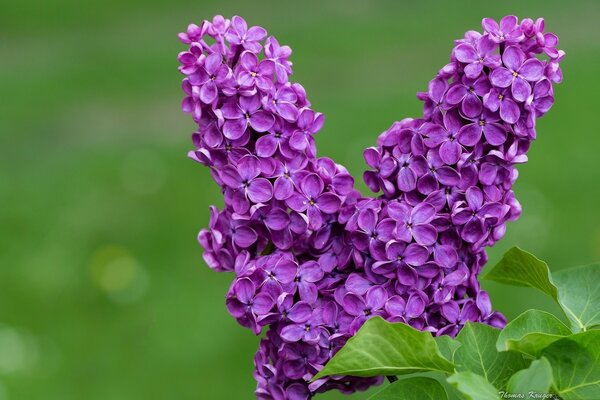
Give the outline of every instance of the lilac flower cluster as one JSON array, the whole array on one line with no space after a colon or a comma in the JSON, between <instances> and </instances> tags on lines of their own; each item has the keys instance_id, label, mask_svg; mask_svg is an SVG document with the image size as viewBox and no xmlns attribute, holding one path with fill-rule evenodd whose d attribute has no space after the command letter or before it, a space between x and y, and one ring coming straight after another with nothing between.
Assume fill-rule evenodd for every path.
<instances>
[{"instance_id":1,"label":"lilac flower cluster","mask_svg":"<svg viewBox=\"0 0 600 400\"><path fill-rule=\"evenodd\" d=\"M492 311L488 294L480 289L477 277L487 259L484 247L492 245L504 235L506 222L520 217L521 208L511 188L518 175L514 165L525 162L529 145L535 138L535 121L553 106L553 83L563 79L559 64L565 53L556 49L558 37L544 31L544 22L507 16L498 23L484 18L482 34L471 30L455 42L450 61L429 84L428 91L417 95L424 103L424 118L399 120L379 136L376 147L366 149L363 156L371 169L363 174L365 182L372 191L383 193L376 198L364 198L354 187L354 180L344 167L327 158L317 158L314 136L323 126L323 115L312 110L303 86L289 81L291 48L281 45L261 27L249 27L241 17L218 17L190 27L179 37L190 49L179 54L185 96L182 107L198 125L190 158L210 168L213 177L222 189L225 205L221 211L211 206L210 226L199 233L205 261L214 270L235 272L235 278L227 294L226 307L239 323L258 334L268 326L255 357L256 396L263 399L308 399L315 393L335 388L348 393L382 382L380 378L330 377L307 383L369 317L377 315L440 335L456 335L466 321L477 321L500 327L506 324L503 315Z\"/></svg>"}]
</instances>

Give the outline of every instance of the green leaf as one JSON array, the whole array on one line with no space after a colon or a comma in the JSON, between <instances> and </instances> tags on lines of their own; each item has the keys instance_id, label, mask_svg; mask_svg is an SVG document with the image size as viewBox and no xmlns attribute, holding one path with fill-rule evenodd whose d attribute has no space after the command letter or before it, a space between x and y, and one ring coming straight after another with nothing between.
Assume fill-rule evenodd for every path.
<instances>
[{"instance_id":1,"label":"green leaf","mask_svg":"<svg viewBox=\"0 0 600 400\"><path fill-rule=\"evenodd\" d=\"M457 348L461 346L461 343L447 335L443 335L434 338L442 355L448 360L453 361L455 352Z\"/></svg>"},{"instance_id":2,"label":"green leaf","mask_svg":"<svg viewBox=\"0 0 600 400\"><path fill-rule=\"evenodd\" d=\"M523 286L536 288L552 297L564 311L570 321L574 331L584 331L592 327L600 325L600 286L596 284L600 279L600 264L596 264L558 271L551 276L547 264L529 253L515 247L505 253L500 262L483 278L517 286Z\"/></svg>"},{"instance_id":3,"label":"green leaf","mask_svg":"<svg viewBox=\"0 0 600 400\"><path fill-rule=\"evenodd\" d=\"M454 354L454 361L457 365L457 371L470 371L482 376L493 385L498 388L504 388L507 381L514 372L527 367L528 363L520 353L510 351L502 352L497 352L496 345L500 332L501 331L490 326L477 323L468 322L462 329L456 339L462 344L456 350Z\"/></svg>"},{"instance_id":4,"label":"green leaf","mask_svg":"<svg viewBox=\"0 0 600 400\"><path fill-rule=\"evenodd\" d=\"M513 247L505 253L503 257L483 279L486 279L515 286L533 287L549 295L557 301L557 289L552 282L547 264L531 254L517 247Z\"/></svg>"},{"instance_id":5,"label":"green leaf","mask_svg":"<svg viewBox=\"0 0 600 400\"><path fill-rule=\"evenodd\" d=\"M523 394L529 396L529 392L533 392L543 394L549 392L553 382L552 367L546 358L542 357L541 359L532 362L529 368L516 372L509 380L507 386L507 392L511 394Z\"/></svg>"},{"instance_id":6,"label":"green leaf","mask_svg":"<svg viewBox=\"0 0 600 400\"><path fill-rule=\"evenodd\" d=\"M541 350L553 342L571 334L570 329L562 322L552 314L538 310L528 310L506 325L506 326L500 333L496 345L497 351L515 350L534 357L538 356Z\"/></svg>"},{"instance_id":7,"label":"green leaf","mask_svg":"<svg viewBox=\"0 0 600 400\"><path fill-rule=\"evenodd\" d=\"M448 396L443 386L435 379L424 377L412 377L397 381L387 386L382 390L369 397L369 400L396 400L400 399L407 400L447 400Z\"/></svg>"},{"instance_id":8,"label":"green leaf","mask_svg":"<svg viewBox=\"0 0 600 400\"><path fill-rule=\"evenodd\" d=\"M564 400L575 400L600 399L600 330L591 330L560 339L542 351L542 355L547 358L552 366L555 389Z\"/></svg>"},{"instance_id":9,"label":"green leaf","mask_svg":"<svg viewBox=\"0 0 600 400\"><path fill-rule=\"evenodd\" d=\"M558 302L571 322L574 330L585 330L589 328L600 324L600 263L591 265L563 270L557 272L553 274L553 280L558 288Z\"/></svg>"},{"instance_id":10,"label":"green leaf","mask_svg":"<svg viewBox=\"0 0 600 400\"><path fill-rule=\"evenodd\" d=\"M451 384L469 400L498 400L499 398L498 390L489 382L483 377L472 372L467 371L456 373L447 378L447 381Z\"/></svg>"},{"instance_id":11,"label":"green leaf","mask_svg":"<svg viewBox=\"0 0 600 400\"><path fill-rule=\"evenodd\" d=\"M442 356L432 335L428 332L422 332L402 323L390 323L379 317L375 317L368 320L361 328L312 380L331 375L349 375L367 377L385 375L400 375L418 372L437 371L452 373L455 365Z\"/></svg>"}]
</instances>

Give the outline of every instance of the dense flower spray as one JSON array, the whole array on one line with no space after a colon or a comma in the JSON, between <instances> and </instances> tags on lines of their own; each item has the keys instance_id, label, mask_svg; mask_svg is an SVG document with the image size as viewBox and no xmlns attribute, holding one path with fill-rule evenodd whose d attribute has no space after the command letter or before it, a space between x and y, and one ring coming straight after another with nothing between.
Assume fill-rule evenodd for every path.
<instances>
[{"instance_id":1,"label":"dense flower spray","mask_svg":"<svg viewBox=\"0 0 600 400\"><path fill-rule=\"evenodd\" d=\"M378 197L364 197L353 188L354 181L346 169L328 158L317 158L314 136L323 126L323 115L312 110L302 85L288 81L292 72L291 51L260 27L251 27L238 15L229 20L219 16L198 26L193 24L179 37L190 49L179 54L185 96L182 106L198 125L189 157L208 167L223 193L225 205L221 211L211 206L210 226L198 234L208 266L217 271L233 271L235 276L226 298L227 308L239 323L258 334L268 326L255 357L256 396L263 399L306 399L319 392L335 388L348 393L382 382L380 378L330 377L307 383L341 347L372 315L403 322L436 335L456 335L466 321L477 321L502 328L506 319L492 310L488 294L480 289L477 277L487 259L484 247L492 245L504 235L507 222L518 218L522 210L511 188L518 175L514 165L527 161L526 151L536 136L535 121L553 105L553 84L563 79L559 64L564 55L554 34L544 32L544 21L505 16L500 22L485 18L482 23L484 32L468 31L452 50L450 62L429 82L428 91L417 95L424 103L424 117L396 122L378 137L377 146L366 149L363 155L370 169L364 173L365 183Z\"/></svg>"}]
</instances>

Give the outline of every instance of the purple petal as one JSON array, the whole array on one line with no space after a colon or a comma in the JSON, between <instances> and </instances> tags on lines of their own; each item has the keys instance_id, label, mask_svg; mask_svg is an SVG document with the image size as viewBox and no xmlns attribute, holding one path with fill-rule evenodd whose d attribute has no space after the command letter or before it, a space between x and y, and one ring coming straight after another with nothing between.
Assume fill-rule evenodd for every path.
<instances>
[{"instance_id":1,"label":"purple petal","mask_svg":"<svg viewBox=\"0 0 600 400\"><path fill-rule=\"evenodd\" d=\"M463 63L471 63L478 60L478 56L476 49L470 44L466 43L462 43L455 48L454 53L457 60Z\"/></svg>"},{"instance_id":2,"label":"purple petal","mask_svg":"<svg viewBox=\"0 0 600 400\"><path fill-rule=\"evenodd\" d=\"M519 75L524 76L522 77L531 82L535 82L541 79L543 75L544 70L544 66L540 60L533 58L525 61L519 70Z\"/></svg>"},{"instance_id":3,"label":"purple petal","mask_svg":"<svg viewBox=\"0 0 600 400\"><path fill-rule=\"evenodd\" d=\"M447 140L440 146L439 151L440 158L447 164L450 165L456 164L460 158L461 154L461 147L456 140Z\"/></svg>"},{"instance_id":4,"label":"purple petal","mask_svg":"<svg viewBox=\"0 0 600 400\"><path fill-rule=\"evenodd\" d=\"M244 69L248 71L252 71L257 67L258 63L258 59L257 55L249 51L244 51L240 57L239 63Z\"/></svg>"},{"instance_id":5,"label":"purple petal","mask_svg":"<svg viewBox=\"0 0 600 400\"><path fill-rule=\"evenodd\" d=\"M235 140L241 138L245 132L247 127L247 121L243 117L238 119L230 120L225 121L223 128L223 133L225 137L231 140Z\"/></svg>"},{"instance_id":6,"label":"purple petal","mask_svg":"<svg viewBox=\"0 0 600 400\"><path fill-rule=\"evenodd\" d=\"M416 294L412 294L409 298L406 305L406 309L405 313L407 317L411 318L415 318L423 314L426 305L425 301L422 296Z\"/></svg>"},{"instance_id":7,"label":"purple petal","mask_svg":"<svg viewBox=\"0 0 600 400\"><path fill-rule=\"evenodd\" d=\"M474 243L482 239L484 235L484 231L483 222L476 218L469 220L463 228L461 232L461 237L466 241L470 243Z\"/></svg>"},{"instance_id":8,"label":"purple petal","mask_svg":"<svg viewBox=\"0 0 600 400\"><path fill-rule=\"evenodd\" d=\"M373 286L373 283L367 279L363 278L362 276L357 273L351 273L348 277L345 283L345 286L348 291L356 294L361 295L365 294L369 288Z\"/></svg>"},{"instance_id":9,"label":"purple petal","mask_svg":"<svg viewBox=\"0 0 600 400\"><path fill-rule=\"evenodd\" d=\"M435 208L431 204L425 203L421 203L415 206L411 212L411 219L414 224L422 224L429 223L434 217L436 213Z\"/></svg>"},{"instance_id":10,"label":"purple petal","mask_svg":"<svg viewBox=\"0 0 600 400\"><path fill-rule=\"evenodd\" d=\"M208 104L212 103L216 98L217 96L217 87L213 80L207 82L201 87L200 92L200 99L203 103Z\"/></svg>"},{"instance_id":11,"label":"purple petal","mask_svg":"<svg viewBox=\"0 0 600 400\"><path fill-rule=\"evenodd\" d=\"M389 298L385 305L386 312L392 316L400 316L404 314L405 310L406 302L401 296L396 295Z\"/></svg>"},{"instance_id":12,"label":"purple petal","mask_svg":"<svg viewBox=\"0 0 600 400\"><path fill-rule=\"evenodd\" d=\"M531 93L531 86L526 80L519 76L517 76L513 81L511 88L511 92L514 99L519 102L524 102L528 98Z\"/></svg>"},{"instance_id":13,"label":"purple petal","mask_svg":"<svg viewBox=\"0 0 600 400\"><path fill-rule=\"evenodd\" d=\"M363 315L366 305L363 298L353 293L347 293L343 298L343 307L345 311L349 314L354 316L358 316Z\"/></svg>"},{"instance_id":14,"label":"purple petal","mask_svg":"<svg viewBox=\"0 0 600 400\"><path fill-rule=\"evenodd\" d=\"M513 124L517 122L520 116L520 108L513 100L508 98L504 98L500 105L500 116L502 120L510 124Z\"/></svg>"},{"instance_id":15,"label":"purple petal","mask_svg":"<svg viewBox=\"0 0 600 400\"><path fill-rule=\"evenodd\" d=\"M253 282L248 278L242 278L237 281L234 285L233 290L238 300L242 302L247 304L252 300L255 295L256 288Z\"/></svg>"},{"instance_id":16,"label":"purple petal","mask_svg":"<svg viewBox=\"0 0 600 400\"><path fill-rule=\"evenodd\" d=\"M315 173L311 173L304 177L300 185L302 190L306 195L315 201L322 192L324 188L324 184L321 178Z\"/></svg>"},{"instance_id":17,"label":"purple petal","mask_svg":"<svg viewBox=\"0 0 600 400\"><path fill-rule=\"evenodd\" d=\"M242 183L242 179L239 174L236 168L230 165L227 165L220 171L219 176L223 182L228 186L234 189L239 187Z\"/></svg>"},{"instance_id":18,"label":"purple petal","mask_svg":"<svg viewBox=\"0 0 600 400\"><path fill-rule=\"evenodd\" d=\"M252 26L247 32L246 36L246 40L251 41L260 41L266 37L267 33L267 32L264 28L257 26Z\"/></svg>"},{"instance_id":19,"label":"purple petal","mask_svg":"<svg viewBox=\"0 0 600 400\"><path fill-rule=\"evenodd\" d=\"M236 231L233 237L235 244L243 248L247 248L254 244L258 238L257 234L252 228L246 227L239 227Z\"/></svg>"},{"instance_id":20,"label":"purple petal","mask_svg":"<svg viewBox=\"0 0 600 400\"><path fill-rule=\"evenodd\" d=\"M469 206L472 210L476 210L480 209L483 204L483 193L480 188L474 186L467 189L465 195L467 202Z\"/></svg>"},{"instance_id":21,"label":"purple petal","mask_svg":"<svg viewBox=\"0 0 600 400\"><path fill-rule=\"evenodd\" d=\"M309 320L312 314L312 307L308 303L304 302L298 302L288 311L287 317L292 321L298 324L304 323Z\"/></svg>"},{"instance_id":22,"label":"purple petal","mask_svg":"<svg viewBox=\"0 0 600 400\"><path fill-rule=\"evenodd\" d=\"M358 218L357 222L359 227L363 230L369 232L374 230L377 222L377 215L373 209L365 209L360 212Z\"/></svg>"},{"instance_id":23,"label":"purple petal","mask_svg":"<svg viewBox=\"0 0 600 400\"><path fill-rule=\"evenodd\" d=\"M304 212L308 207L308 201L305 196L303 196L299 194L294 194L286 200L286 204L293 210L299 212Z\"/></svg>"},{"instance_id":24,"label":"purple petal","mask_svg":"<svg viewBox=\"0 0 600 400\"><path fill-rule=\"evenodd\" d=\"M404 252L405 262L410 265L417 266L424 264L427 260L429 255L427 248L418 244L412 243L406 247Z\"/></svg>"},{"instance_id":25,"label":"purple petal","mask_svg":"<svg viewBox=\"0 0 600 400\"><path fill-rule=\"evenodd\" d=\"M286 200L292 195L294 191L294 187L291 179L284 177L280 177L275 180L274 186L274 197L278 200Z\"/></svg>"},{"instance_id":26,"label":"purple petal","mask_svg":"<svg viewBox=\"0 0 600 400\"><path fill-rule=\"evenodd\" d=\"M422 225L418 225L414 226L412 230L415 241L419 244L427 246L432 244L436 242L437 238L437 231L432 225L428 224L424 224Z\"/></svg>"},{"instance_id":27,"label":"purple petal","mask_svg":"<svg viewBox=\"0 0 600 400\"><path fill-rule=\"evenodd\" d=\"M268 112L264 111L258 111L250 116L250 124L255 131L260 132L264 132L270 129L274 125L275 120L272 114Z\"/></svg>"},{"instance_id":28,"label":"purple petal","mask_svg":"<svg viewBox=\"0 0 600 400\"><path fill-rule=\"evenodd\" d=\"M377 310L382 309L385 303L388 296L386 290L380 286L375 286L367 291L366 296L366 305L373 310Z\"/></svg>"},{"instance_id":29,"label":"purple petal","mask_svg":"<svg viewBox=\"0 0 600 400\"><path fill-rule=\"evenodd\" d=\"M399 282L404 285L408 286L412 286L416 283L418 279L418 275L415 270L411 267L407 265L403 265L402 267L398 268L396 272L396 276Z\"/></svg>"},{"instance_id":30,"label":"purple petal","mask_svg":"<svg viewBox=\"0 0 600 400\"><path fill-rule=\"evenodd\" d=\"M296 121L298 117L298 110L295 105L285 102L281 102L276 104L276 108L277 112L281 117L290 122Z\"/></svg>"},{"instance_id":31,"label":"purple petal","mask_svg":"<svg viewBox=\"0 0 600 400\"><path fill-rule=\"evenodd\" d=\"M372 168L378 168L380 162L381 156L377 148L373 147L368 147L370 148L365 149L363 153L363 157L368 166Z\"/></svg>"},{"instance_id":32,"label":"purple petal","mask_svg":"<svg viewBox=\"0 0 600 400\"><path fill-rule=\"evenodd\" d=\"M483 69L483 64L480 62L473 62L475 63L468 64L464 69L465 75L469 78L473 79L478 77L481 73Z\"/></svg>"},{"instance_id":33,"label":"purple petal","mask_svg":"<svg viewBox=\"0 0 600 400\"><path fill-rule=\"evenodd\" d=\"M485 185L489 185L493 184L496 179L497 175L498 168L496 165L489 163L483 163L480 168L479 175L479 181Z\"/></svg>"},{"instance_id":34,"label":"purple petal","mask_svg":"<svg viewBox=\"0 0 600 400\"><path fill-rule=\"evenodd\" d=\"M456 250L452 246L446 245L441 245L434 248L434 260L444 268L453 268L458 261L458 256Z\"/></svg>"},{"instance_id":35,"label":"purple petal","mask_svg":"<svg viewBox=\"0 0 600 400\"><path fill-rule=\"evenodd\" d=\"M260 293L254 298L252 306L252 310L258 315L263 315L268 313L272 308L275 302L271 296L265 293Z\"/></svg>"},{"instance_id":36,"label":"purple petal","mask_svg":"<svg viewBox=\"0 0 600 400\"><path fill-rule=\"evenodd\" d=\"M290 218L288 213L282 209L274 209L267 213L265 217L265 224L269 229L276 230L281 230L288 226L290 222Z\"/></svg>"},{"instance_id":37,"label":"purple petal","mask_svg":"<svg viewBox=\"0 0 600 400\"><path fill-rule=\"evenodd\" d=\"M466 146L473 146L478 143L482 135L482 131L481 127L476 123L471 123L473 124L468 124L462 127L457 134L457 138L460 143Z\"/></svg>"},{"instance_id":38,"label":"purple petal","mask_svg":"<svg viewBox=\"0 0 600 400\"><path fill-rule=\"evenodd\" d=\"M483 126L484 135L487 141L492 145L497 146L502 144L506 141L507 135L506 131L501 124L494 123L490 123Z\"/></svg>"},{"instance_id":39,"label":"purple petal","mask_svg":"<svg viewBox=\"0 0 600 400\"><path fill-rule=\"evenodd\" d=\"M504 88L509 87L512 82L514 77L512 73L508 69L501 67L493 70L490 75L490 80L493 86Z\"/></svg>"},{"instance_id":40,"label":"purple petal","mask_svg":"<svg viewBox=\"0 0 600 400\"><path fill-rule=\"evenodd\" d=\"M460 176L458 172L454 169L448 166L444 166L437 169L437 173L439 182L444 185L449 186L456 186L460 181Z\"/></svg>"},{"instance_id":41,"label":"purple petal","mask_svg":"<svg viewBox=\"0 0 600 400\"><path fill-rule=\"evenodd\" d=\"M456 323L459 319L460 313L460 309L458 305L454 302L452 301L453 302L449 302L442 305L441 310L442 315L450 322L452 323Z\"/></svg>"},{"instance_id":42,"label":"purple petal","mask_svg":"<svg viewBox=\"0 0 600 400\"><path fill-rule=\"evenodd\" d=\"M416 187L417 178L414 172L408 167L404 167L399 170L397 179L397 183L398 187L401 191L408 192L414 190Z\"/></svg>"},{"instance_id":43,"label":"purple petal","mask_svg":"<svg viewBox=\"0 0 600 400\"><path fill-rule=\"evenodd\" d=\"M312 305L317 299L318 295L318 291L317 287L314 283L310 282L301 282L298 288L299 293L302 300L307 302Z\"/></svg>"},{"instance_id":44,"label":"purple petal","mask_svg":"<svg viewBox=\"0 0 600 400\"><path fill-rule=\"evenodd\" d=\"M317 230L318 229L322 226L323 220L321 213L317 208L318 207L311 206L313 207L308 207L308 211L307 214L310 228L313 230Z\"/></svg>"},{"instance_id":45,"label":"purple petal","mask_svg":"<svg viewBox=\"0 0 600 400\"><path fill-rule=\"evenodd\" d=\"M280 335L282 339L288 342L297 342L303 338L305 331L304 326L297 324L292 324L284 327L281 331Z\"/></svg>"},{"instance_id":46,"label":"purple petal","mask_svg":"<svg viewBox=\"0 0 600 400\"><path fill-rule=\"evenodd\" d=\"M484 18L482 21L482 26L484 30L488 32L499 33L500 29L498 23L494 20L490 18Z\"/></svg>"},{"instance_id":47,"label":"purple petal","mask_svg":"<svg viewBox=\"0 0 600 400\"><path fill-rule=\"evenodd\" d=\"M447 93L446 94L446 101L450 104L457 104L461 102L464 97L467 93L467 89L462 85L457 85L450 87Z\"/></svg>"},{"instance_id":48,"label":"purple petal","mask_svg":"<svg viewBox=\"0 0 600 400\"><path fill-rule=\"evenodd\" d=\"M260 157L269 157L273 155L276 151L278 142L276 138L272 134L268 134L259 138L256 143L256 154Z\"/></svg>"},{"instance_id":49,"label":"purple petal","mask_svg":"<svg viewBox=\"0 0 600 400\"><path fill-rule=\"evenodd\" d=\"M341 203L340 198L336 195L332 193L324 193L319 196L316 203L321 211L327 214L331 214L336 212L340 209Z\"/></svg>"},{"instance_id":50,"label":"purple petal","mask_svg":"<svg viewBox=\"0 0 600 400\"><path fill-rule=\"evenodd\" d=\"M466 117L471 118L476 117L481 114L483 108L482 103L480 99L476 94L468 93L465 97L461 105L461 110Z\"/></svg>"},{"instance_id":51,"label":"purple petal","mask_svg":"<svg viewBox=\"0 0 600 400\"><path fill-rule=\"evenodd\" d=\"M525 58L525 54L523 52L519 47L515 46L508 46L505 50L502 56L503 63L510 69L513 71L518 71L522 64Z\"/></svg>"},{"instance_id":52,"label":"purple petal","mask_svg":"<svg viewBox=\"0 0 600 400\"><path fill-rule=\"evenodd\" d=\"M516 16L512 15L508 15L504 17L503 17L500 22L500 29L503 33L507 34L511 32L516 28L518 20Z\"/></svg>"},{"instance_id":53,"label":"purple petal","mask_svg":"<svg viewBox=\"0 0 600 400\"><path fill-rule=\"evenodd\" d=\"M272 198L273 194L273 188L270 182L265 178L257 178L252 181L249 185L247 189L248 196L251 201L255 203L263 203L268 201Z\"/></svg>"}]
</instances>

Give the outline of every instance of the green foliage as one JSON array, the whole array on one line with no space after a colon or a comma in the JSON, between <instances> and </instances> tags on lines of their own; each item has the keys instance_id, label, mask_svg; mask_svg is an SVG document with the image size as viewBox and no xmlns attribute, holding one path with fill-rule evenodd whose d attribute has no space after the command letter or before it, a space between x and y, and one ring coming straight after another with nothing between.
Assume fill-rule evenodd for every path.
<instances>
[{"instance_id":1,"label":"green foliage","mask_svg":"<svg viewBox=\"0 0 600 400\"><path fill-rule=\"evenodd\" d=\"M462 344L455 352L454 357L458 372L473 372L484 377L488 382L497 387L503 387L513 373L519 370L527 367L528 363L520 353L510 351L502 352L497 352L496 345L500 330L483 324L469 322L463 328L457 337L457 341Z\"/></svg>"},{"instance_id":2,"label":"green foliage","mask_svg":"<svg viewBox=\"0 0 600 400\"><path fill-rule=\"evenodd\" d=\"M571 322L574 330L585 330L600 324L600 263L586 266L570 269L560 271L553 274L553 280L558 288L558 302Z\"/></svg>"},{"instance_id":3,"label":"green foliage","mask_svg":"<svg viewBox=\"0 0 600 400\"><path fill-rule=\"evenodd\" d=\"M548 346L542 353L549 361L552 366L555 384L558 393L564 400L595 399L600 399L600 330L591 330L589 331L575 334L557 341Z\"/></svg>"},{"instance_id":4,"label":"green foliage","mask_svg":"<svg viewBox=\"0 0 600 400\"><path fill-rule=\"evenodd\" d=\"M600 280L600 264L596 264L559 271L552 276L546 263L527 252L516 247L509 250L500 261L484 278L491 280L516 286L523 286L536 288L552 297L562 309L570 321L574 331L580 331L600 325L600 288L597 284Z\"/></svg>"},{"instance_id":5,"label":"green foliage","mask_svg":"<svg viewBox=\"0 0 600 400\"><path fill-rule=\"evenodd\" d=\"M447 381L453 385L467 400L495 400L499 399L498 390L482 376L469 371L452 374L454 375L447 378Z\"/></svg>"},{"instance_id":6,"label":"green foliage","mask_svg":"<svg viewBox=\"0 0 600 400\"><path fill-rule=\"evenodd\" d=\"M553 342L571 334L571 332L567 326L552 314L538 310L528 310L509 323L500 333L496 345L498 351L515 350L530 356L534 357L538 356L541 350Z\"/></svg>"},{"instance_id":7,"label":"green foliage","mask_svg":"<svg viewBox=\"0 0 600 400\"><path fill-rule=\"evenodd\" d=\"M360 333L351 338L346 344L312 380L325 376L332 375L350 375L366 377L384 375L401 375L419 372L435 371L452 372L454 368L453 364L442 356L434 339L429 332L422 332L402 323L388 323L378 316L367 321L360 330Z\"/></svg>"},{"instance_id":8,"label":"green foliage","mask_svg":"<svg viewBox=\"0 0 600 400\"><path fill-rule=\"evenodd\" d=\"M535 288L551 296L564 311L571 324L571 329L553 314L537 310L528 310L512 321L502 330L478 323L467 322L455 339L445 336L433 338L429 332L421 332L401 323L388 323L379 317L368 320L355 336L338 352L315 378L331 375L375 376L380 375L403 375L419 372L440 372L447 375L446 381L455 389L459 398L473 400L487 400L503 398L507 395L554 394L566 400L600 399L600 330L592 329L600 326L600 264L564 270L552 276L545 262L518 248L512 248L485 278L508 284ZM440 381L431 377L412 377L390 384L371 398L375 400L400 399L447 399L447 393Z\"/></svg>"},{"instance_id":9,"label":"green foliage","mask_svg":"<svg viewBox=\"0 0 600 400\"><path fill-rule=\"evenodd\" d=\"M557 300L557 289L552 282L550 276L550 272L547 264L533 255L517 247L513 247L505 253L503 257L493 269L482 278L515 286L531 287L539 290Z\"/></svg>"},{"instance_id":10,"label":"green foliage","mask_svg":"<svg viewBox=\"0 0 600 400\"><path fill-rule=\"evenodd\" d=\"M386 387L382 390L370 397L369 400L392 400L396 399L411 400L447 400L448 396L444 388L437 380L426 377L412 377L397 381Z\"/></svg>"},{"instance_id":11,"label":"green foliage","mask_svg":"<svg viewBox=\"0 0 600 400\"><path fill-rule=\"evenodd\" d=\"M552 368L549 362L546 358L543 357L538 360L534 360L528 368L517 372L509 379L507 386L507 392L513 394L521 394L528 395L529 392L548 393L553 383Z\"/></svg>"}]
</instances>

